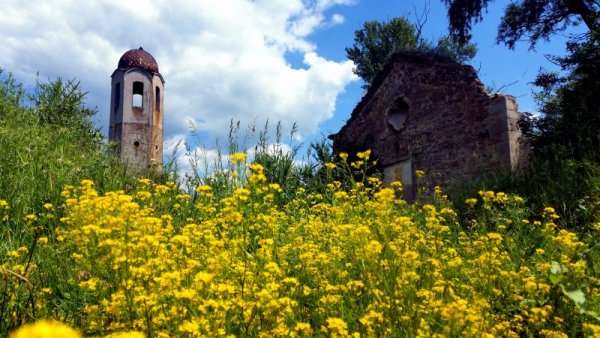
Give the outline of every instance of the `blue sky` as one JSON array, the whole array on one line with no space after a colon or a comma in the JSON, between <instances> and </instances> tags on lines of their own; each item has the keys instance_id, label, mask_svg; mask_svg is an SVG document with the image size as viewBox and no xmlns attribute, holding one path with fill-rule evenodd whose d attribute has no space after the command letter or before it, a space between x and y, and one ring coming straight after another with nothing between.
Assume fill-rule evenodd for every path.
<instances>
[{"instance_id":1,"label":"blue sky","mask_svg":"<svg viewBox=\"0 0 600 338\"><path fill-rule=\"evenodd\" d=\"M344 48L353 45L354 31L370 20L386 21L399 15L414 20L416 10L421 12L427 2L430 6L428 20L424 27L423 36L434 40L448 32L445 8L440 0L172 0L37 1L5 0L0 15L0 67L13 73L18 80L28 86L34 86L37 73L41 80L58 78L80 80L82 88L88 92L87 105L99 109L94 123L106 133L110 98L110 77L124 51L142 46L155 57L165 80L165 154L180 140L188 141L192 150L212 158L216 155L215 139L226 139L230 120L239 121L245 131L259 129L267 119L273 124L280 120L287 131L295 121L299 127L293 144L303 144L338 131L364 93L361 81L352 73L353 63L346 59ZM514 51L495 43L496 29L507 0L497 0L488 9L482 23L476 24L473 35L480 51L472 62L483 83L496 89L511 83L517 83L501 89L503 93L516 96L521 111L535 112L531 83L540 68L555 69L544 54L563 55L566 37L554 36L550 44L540 43L534 51L529 51L527 43L518 44ZM200 139L190 137L190 124L195 126ZM188 157L181 151L178 158L184 165ZM248 147L256 135L249 135ZM282 147L289 149L289 142Z\"/></svg>"},{"instance_id":2,"label":"blue sky","mask_svg":"<svg viewBox=\"0 0 600 338\"><path fill-rule=\"evenodd\" d=\"M514 50L508 49L505 45L495 43L496 34L505 6L509 1L496 1L490 5L481 22L474 26L473 42L477 44L478 52L475 58L468 63L476 69L481 80L486 86L496 89L500 89L502 93L517 97L520 112L536 112L538 108L532 95L536 88L531 84L540 69L560 71L558 67L547 60L546 55L564 55L567 38L563 34L552 37L549 42L541 41L535 46L535 50L530 50L528 42L519 42ZM448 33L448 24L445 5L440 1L416 1L362 0L351 6L340 6L339 11L347 20L342 24L316 33L313 38L322 54L335 60L341 60L346 57L344 48L353 45L354 30L361 28L366 20L388 21L392 18L400 16L407 17L411 22L415 22L415 8L421 14L426 4L429 3L429 15L423 31L424 37L433 40ZM364 93L361 88L361 82L357 81L348 85L345 92L339 96L335 117L322 124L321 128L325 134L335 132L341 127L340 123L349 118L349 114ZM569 29L575 34L579 29Z\"/></svg>"}]
</instances>

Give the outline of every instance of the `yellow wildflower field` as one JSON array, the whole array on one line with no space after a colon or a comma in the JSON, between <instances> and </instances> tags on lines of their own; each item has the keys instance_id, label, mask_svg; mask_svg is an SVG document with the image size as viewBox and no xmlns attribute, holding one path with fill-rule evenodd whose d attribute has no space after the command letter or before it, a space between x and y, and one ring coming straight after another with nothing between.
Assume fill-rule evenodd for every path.
<instances>
[{"instance_id":1,"label":"yellow wildflower field","mask_svg":"<svg viewBox=\"0 0 600 338\"><path fill-rule=\"evenodd\" d=\"M398 182L387 188L376 177L352 185L351 189L343 190L340 183L332 182L325 193L309 193L299 188L290 202L283 205L274 202L283 189L267 181L261 166L254 164L247 170L247 179L225 198L217 198L210 186L199 186L193 194L182 194L173 183L158 185L144 179L129 191L98 192L90 180L64 190L65 210L60 226L37 244L55 251L69 253L70 282L80 290L81 310L77 315L52 311L52 287L38 292L38 310L78 328L84 335L99 336L134 331L149 337L196 336L328 336L458 337L529 336L566 337L575 333L593 336L600 333L598 314L600 283L588 254L589 246L573 233L556 227L554 209L548 208L538 217L530 215L519 196L483 190L478 197L466 200L469 208L479 210L468 224L462 224L438 188L429 204L408 204L401 198L402 186ZM18 285L18 277L28 273L22 262L29 248L14 249L2 265L4 279Z\"/></svg>"}]
</instances>

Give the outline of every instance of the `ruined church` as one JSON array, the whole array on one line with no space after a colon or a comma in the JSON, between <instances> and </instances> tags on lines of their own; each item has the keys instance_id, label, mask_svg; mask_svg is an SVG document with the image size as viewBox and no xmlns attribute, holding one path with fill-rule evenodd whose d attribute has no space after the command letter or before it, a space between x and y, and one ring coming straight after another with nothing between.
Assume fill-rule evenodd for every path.
<instances>
[{"instance_id":1,"label":"ruined church","mask_svg":"<svg viewBox=\"0 0 600 338\"><path fill-rule=\"evenodd\" d=\"M513 96L487 93L472 66L460 64L447 57L427 53L401 52L395 54L385 68L375 79L365 95L353 111L350 118L337 134L331 135L335 152L345 152L352 154L370 148L387 183L396 180L402 181L408 198L414 193L415 171L419 169L425 171L428 178L437 184L445 184L472 179L486 171L515 170L525 165L527 154L527 143L518 126L522 116L518 111L516 100Z\"/></svg>"}]
</instances>

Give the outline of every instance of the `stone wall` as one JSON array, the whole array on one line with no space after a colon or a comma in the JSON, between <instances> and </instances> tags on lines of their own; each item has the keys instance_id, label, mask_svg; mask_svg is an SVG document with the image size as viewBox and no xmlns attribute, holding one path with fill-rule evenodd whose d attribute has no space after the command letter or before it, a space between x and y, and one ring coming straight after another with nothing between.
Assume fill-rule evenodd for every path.
<instances>
[{"instance_id":1,"label":"stone wall","mask_svg":"<svg viewBox=\"0 0 600 338\"><path fill-rule=\"evenodd\" d=\"M377 77L367 93L352 113L351 117L338 133L329 137L334 140L334 151L353 153L370 148L382 171L387 174L386 180L400 179L411 184L414 179L406 176L406 167L425 170L429 178L440 183L471 178L486 170L510 170L522 166L527 154L518 124L521 117L514 97L488 94L471 66L459 64L448 58L429 54L411 53L398 53ZM388 177L394 172L400 172L402 177ZM402 170L393 170L400 166Z\"/></svg>"}]
</instances>

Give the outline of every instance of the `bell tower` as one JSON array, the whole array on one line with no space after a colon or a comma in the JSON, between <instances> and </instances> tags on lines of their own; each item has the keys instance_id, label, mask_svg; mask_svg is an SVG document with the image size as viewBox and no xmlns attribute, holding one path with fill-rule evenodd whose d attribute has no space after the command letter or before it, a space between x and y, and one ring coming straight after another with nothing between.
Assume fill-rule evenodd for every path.
<instances>
[{"instance_id":1,"label":"bell tower","mask_svg":"<svg viewBox=\"0 0 600 338\"><path fill-rule=\"evenodd\" d=\"M109 139L118 142L117 150L121 160L127 167L129 171L139 173L151 170L155 172L160 172L162 167L163 145L164 80L159 71L158 65L153 56L141 48L126 51L119 60L117 68L112 74L110 116Z\"/></svg>"}]
</instances>

